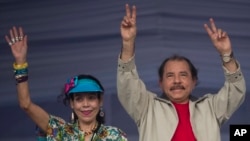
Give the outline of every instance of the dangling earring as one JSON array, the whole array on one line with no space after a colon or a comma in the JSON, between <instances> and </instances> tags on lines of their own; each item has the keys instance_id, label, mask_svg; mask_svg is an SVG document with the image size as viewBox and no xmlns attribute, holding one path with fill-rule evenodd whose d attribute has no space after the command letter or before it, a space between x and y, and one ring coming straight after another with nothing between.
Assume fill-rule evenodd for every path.
<instances>
[{"instance_id":1,"label":"dangling earring","mask_svg":"<svg viewBox=\"0 0 250 141\"><path fill-rule=\"evenodd\" d=\"M100 112L99 113L100 117L104 117L105 114L103 110L103 109L102 105L100 108Z\"/></svg>"},{"instance_id":2,"label":"dangling earring","mask_svg":"<svg viewBox=\"0 0 250 141\"><path fill-rule=\"evenodd\" d=\"M75 121L75 115L73 111L72 110L71 117L71 123L74 123Z\"/></svg>"}]
</instances>

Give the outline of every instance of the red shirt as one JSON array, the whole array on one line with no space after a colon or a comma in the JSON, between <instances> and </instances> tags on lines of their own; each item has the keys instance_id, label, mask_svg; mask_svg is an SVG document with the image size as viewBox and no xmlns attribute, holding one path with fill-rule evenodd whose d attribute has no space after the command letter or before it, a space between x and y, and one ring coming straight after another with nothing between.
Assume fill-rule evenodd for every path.
<instances>
[{"instance_id":1,"label":"red shirt","mask_svg":"<svg viewBox=\"0 0 250 141\"><path fill-rule=\"evenodd\" d=\"M196 141L191 125L190 118L189 107L189 103L185 104L181 104L173 103L176 109L178 115L179 121L178 125L172 139L172 141Z\"/></svg>"}]
</instances>

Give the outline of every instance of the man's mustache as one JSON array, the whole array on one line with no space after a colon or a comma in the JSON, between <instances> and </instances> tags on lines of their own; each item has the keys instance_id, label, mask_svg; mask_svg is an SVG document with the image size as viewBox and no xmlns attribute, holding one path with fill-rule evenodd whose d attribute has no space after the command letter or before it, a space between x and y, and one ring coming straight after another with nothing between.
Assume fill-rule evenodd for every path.
<instances>
[{"instance_id":1,"label":"man's mustache","mask_svg":"<svg viewBox=\"0 0 250 141\"><path fill-rule=\"evenodd\" d=\"M169 89L172 91L173 90L179 89L183 89L184 91L185 87L179 84L177 84L173 86Z\"/></svg>"}]
</instances>

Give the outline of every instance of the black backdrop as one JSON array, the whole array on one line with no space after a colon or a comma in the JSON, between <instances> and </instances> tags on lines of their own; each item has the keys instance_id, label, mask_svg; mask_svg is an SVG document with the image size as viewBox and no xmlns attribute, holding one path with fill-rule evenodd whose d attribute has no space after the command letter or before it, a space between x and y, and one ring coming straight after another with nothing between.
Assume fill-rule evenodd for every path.
<instances>
[{"instance_id":1,"label":"black backdrop","mask_svg":"<svg viewBox=\"0 0 250 141\"><path fill-rule=\"evenodd\" d=\"M0 140L26 140L34 140L34 124L18 106L16 95L15 82L13 78L12 66L13 60L9 47L5 41L4 36L13 25L22 26L28 36L29 44L29 50L28 54L31 98L38 104L53 114L64 117L66 120L70 114L70 109L61 104L56 101L56 97L60 92L63 85L66 79L76 74L83 73L89 73L98 77L101 81L106 89L105 98L105 109L107 117L107 124L117 126L123 129L127 133L130 140L138 140L138 133L135 124L125 112L118 101L116 94L116 69L117 59L121 45L121 40L119 30L119 25L125 13L124 8L125 3L134 4L137 6L137 15L138 33L136 41L136 62L140 75L150 90L155 92L160 93L157 80L157 69L163 59L167 56L176 53L189 57L199 70L199 78L200 82L193 94L199 96L209 92L215 93L223 85L224 79L219 56L213 47L203 27L210 17L214 18L218 26L227 31L231 38L236 58L240 61L242 69L246 78L247 88L249 88L248 82L250 78L250 65L247 63L250 59L249 53L250 35L250 2L247 0L177 0L173 1L169 0L147 0L141 1L137 0L110 0L106 1L100 0L45 0L41 1L23 0L0 0L0 97L0 126ZM222 128L223 140L228 140L229 124L250 124L250 118L249 91L247 90L246 102L240 108Z\"/></svg>"}]
</instances>

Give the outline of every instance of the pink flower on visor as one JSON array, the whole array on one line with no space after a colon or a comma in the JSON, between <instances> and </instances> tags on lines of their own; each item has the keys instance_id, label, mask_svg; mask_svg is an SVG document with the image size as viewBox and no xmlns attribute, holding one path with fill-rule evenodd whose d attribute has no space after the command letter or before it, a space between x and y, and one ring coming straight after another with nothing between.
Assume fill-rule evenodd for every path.
<instances>
[{"instance_id":1,"label":"pink flower on visor","mask_svg":"<svg viewBox=\"0 0 250 141\"><path fill-rule=\"evenodd\" d=\"M76 86L77 86L78 79L77 75L76 77L74 77L69 80L68 81L65 85L64 89L64 93L67 94L68 94L70 90Z\"/></svg>"}]
</instances>

